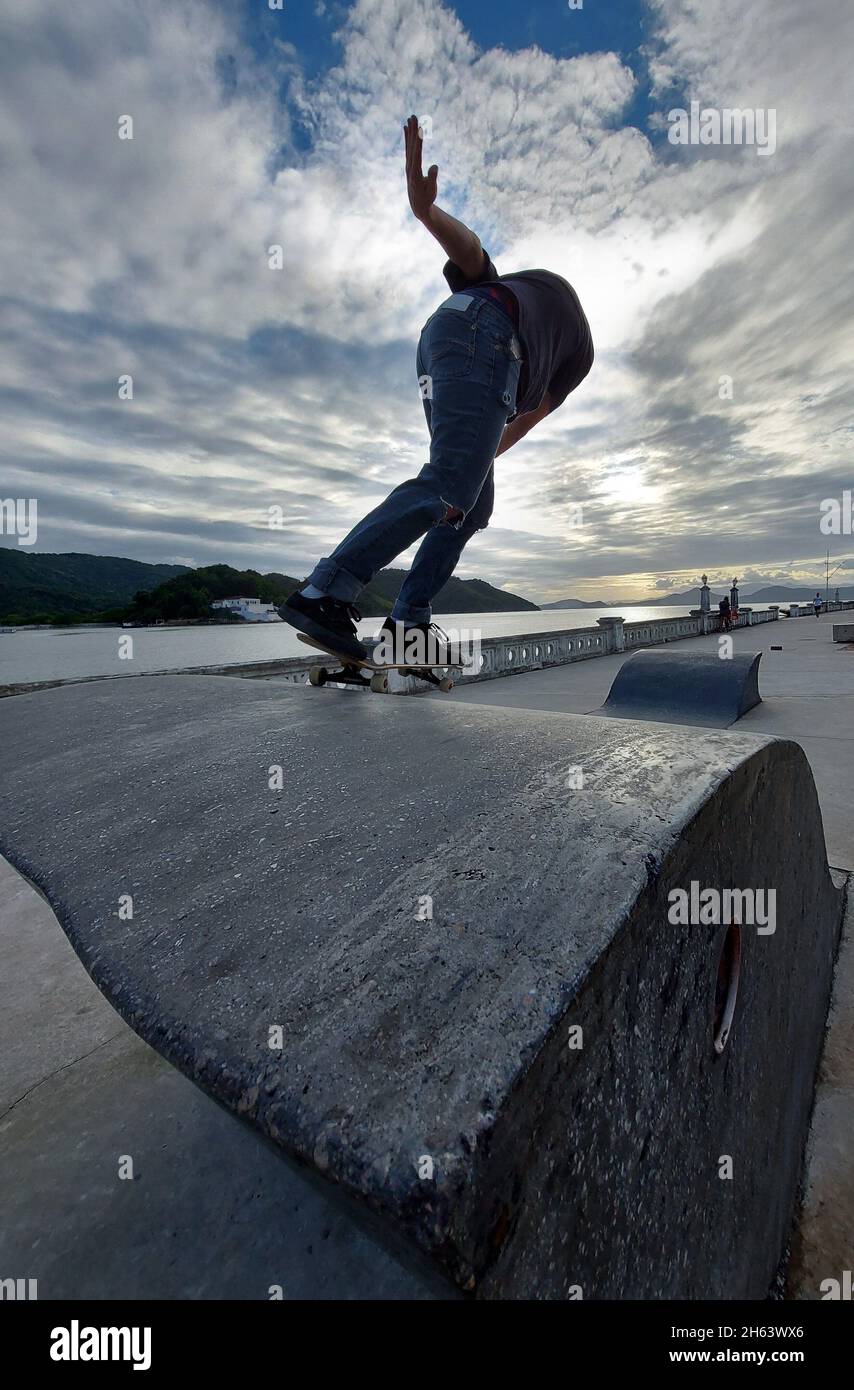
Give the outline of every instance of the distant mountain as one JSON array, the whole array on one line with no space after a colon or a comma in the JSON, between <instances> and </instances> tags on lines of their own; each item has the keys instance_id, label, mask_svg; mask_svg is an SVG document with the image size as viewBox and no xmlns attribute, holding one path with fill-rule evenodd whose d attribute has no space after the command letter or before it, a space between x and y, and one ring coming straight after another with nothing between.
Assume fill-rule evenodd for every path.
<instances>
[{"instance_id":1,"label":"distant mountain","mask_svg":"<svg viewBox=\"0 0 854 1390\"><path fill-rule=\"evenodd\" d=\"M699 586L691 590L681 593L662 595L644 599L630 598L619 598L607 601L600 600L588 601L572 598L541 605L542 609L582 609L632 607L669 606L691 608L700 606L700 591ZM712 595L712 604L716 605L723 593Z\"/></svg>"},{"instance_id":2,"label":"distant mountain","mask_svg":"<svg viewBox=\"0 0 854 1390\"><path fill-rule=\"evenodd\" d=\"M811 588L792 588L780 585L763 588L746 594L742 593L742 602L747 598L751 605L757 603L812 602L817 590L824 597L825 586L821 584ZM830 584L830 598L834 598L838 586L841 601L854 601L854 587Z\"/></svg>"},{"instance_id":3,"label":"distant mountain","mask_svg":"<svg viewBox=\"0 0 854 1390\"><path fill-rule=\"evenodd\" d=\"M682 593L660 595L645 599L629 598L620 598L608 601L599 600L591 601L570 598L541 605L542 609L579 609L633 607L668 606L692 608L700 605L700 588L698 587ZM716 606L723 593L712 595L712 603Z\"/></svg>"},{"instance_id":4,"label":"distant mountain","mask_svg":"<svg viewBox=\"0 0 854 1390\"><path fill-rule=\"evenodd\" d=\"M693 608L700 608L700 585L692 589L681 593L669 594L658 596L641 601L641 606L667 606ZM721 597L730 595L728 586L717 593L711 592L711 607L716 607Z\"/></svg>"},{"instance_id":5,"label":"distant mountain","mask_svg":"<svg viewBox=\"0 0 854 1390\"><path fill-rule=\"evenodd\" d=\"M433 601L433 609L435 614L498 611L538 611L537 605L518 596L496 587L481 579L462 580L453 576L438 593ZM385 598L391 608L408 570L390 568L380 572L372 582L371 589ZM366 609L362 594L357 605L367 616L383 610Z\"/></svg>"},{"instance_id":6,"label":"distant mountain","mask_svg":"<svg viewBox=\"0 0 854 1390\"><path fill-rule=\"evenodd\" d=\"M0 622L11 624L40 622L198 620L209 617L212 600L239 594L280 605L303 581L276 571L265 575L253 570L240 571L223 564L194 569L183 565L155 565L133 560L78 554L24 554L19 548L0 548ZM536 610L536 605L478 579L450 579L434 601L435 613ZM407 571L400 568L381 571L359 596L358 607L365 617L389 614Z\"/></svg>"},{"instance_id":7,"label":"distant mountain","mask_svg":"<svg viewBox=\"0 0 854 1390\"><path fill-rule=\"evenodd\" d=\"M138 590L153 587L188 570L186 566L169 564L151 564L124 558L73 553L59 554L29 553L18 547L0 546L0 623L51 621L61 614L72 619L127 605Z\"/></svg>"},{"instance_id":8,"label":"distant mountain","mask_svg":"<svg viewBox=\"0 0 854 1390\"><path fill-rule=\"evenodd\" d=\"M797 602L811 601L814 597L817 587L823 595L825 586L819 584L814 587L791 587L780 585L775 585L752 590L739 586L740 603L750 606L765 603ZM673 594L652 598L644 601L643 606L686 606L692 608L700 607L700 588L696 587L684 593ZM720 598L730 593L728 584L719 593L713 592L711 596L711 607L716 607ZM854 599L854 588L839 586L841 599ZM830 588L831 598L835 593L836 585L831 584Z\"/></svg>"},{"instance_id":9,"label":"distant mountain","mask_svg":"<svg viewBox=\"0 0 854 1390\"><path fill-rule=\"evenodd\" d=\"M611 607L612 605L601 600L591 601L586 601L576 598L569 597L565 599L540 605L541 609L545 610L560 609L571 609L576 610L580 609L601 608Z\"/></svg>"}]
</instances>

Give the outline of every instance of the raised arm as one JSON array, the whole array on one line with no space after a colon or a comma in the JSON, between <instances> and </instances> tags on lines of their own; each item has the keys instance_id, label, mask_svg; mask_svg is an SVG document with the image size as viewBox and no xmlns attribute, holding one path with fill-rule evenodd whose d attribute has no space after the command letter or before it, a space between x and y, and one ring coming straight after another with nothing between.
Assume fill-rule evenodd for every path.
<instances>
[{"instance_id":1,"label":"raised arm","mask_svg":"<svg viewBox=\"0 0 854 1390\"><path fill-rule=\"evenodd\" d=\"M404 126L407 186L409 201L412 212L441 245L449 258L468 278L475 279L481 274L483 263L483 251L478 236L462 223L437 206L435 201L438 189L438 166L432 165L425 176L422 170L422 141L416 116L412 115Z\"/></svg>"}]
</instances>

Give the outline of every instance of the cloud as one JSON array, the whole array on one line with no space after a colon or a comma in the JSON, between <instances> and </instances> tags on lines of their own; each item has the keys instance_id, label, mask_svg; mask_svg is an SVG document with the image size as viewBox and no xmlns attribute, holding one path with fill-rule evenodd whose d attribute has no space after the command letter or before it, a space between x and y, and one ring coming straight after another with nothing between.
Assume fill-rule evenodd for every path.
<instances>
[{"instance_id":1,"label":"cloud","mask_svg":"<svg viewBox=\"0 0 854 1390\"><path fill-rule=\"evenodd\" d=\"M158 560L177 553L303 574L367 508L424 462L428 444L413 365L417 331L442 295L441 252L409 216L402 179L402 122L410 109L432 120L427 156L440 167L440 199L476 227L502 271L541 263L567 276L580 290L598 345L595 370L566 406L500 461L494 524L468 548L461 569L541 598L637 592L697 582L694 566L773 574L815 565L826 544L818 529L820 500L850 485L852 280L848 270L853 172L850 157L852 11L848 0L826 0L820 17L794 0L702 5L693 0L652 0L646 51L659 115L689 100L778 110L778 152L761 160L751 150L678 148L625 122L639 79L626 57L603 51L562 59L538 49L478 48L452 9L429 0L361 0L337 16L339 61L310 78L284 9L268 46L248 43L237 6L94 0L83 6L0 0L4 206L3 493L40 496L40 549L88 549ZM264 523L270 506L281 505L287 524L274 533ZM120 374L134 376L133 402L117 399ZM119 116L133 116L133 141L118 140ZM269 268L270 246L283 247L283 270Z\"/></svg>"}]
</instances>

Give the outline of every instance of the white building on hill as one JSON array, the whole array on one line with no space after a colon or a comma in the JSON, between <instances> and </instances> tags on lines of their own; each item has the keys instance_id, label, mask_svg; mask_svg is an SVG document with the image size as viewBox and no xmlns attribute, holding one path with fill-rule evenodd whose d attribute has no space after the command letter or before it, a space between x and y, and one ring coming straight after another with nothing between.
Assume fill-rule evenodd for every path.
<instances>
[{"instance_id":1,"label":"white building on hill","mask_svg":"<svg viewBox=\"0 0 854 1390\"><path fill-rule=\"evenodd\" d=\"M246 621L258 623L281 622L283 621L272 604L263 602L259 599L247 597L235 596L213 601L211 605L212 609L225 609L234 613Z\"/></svg>"}]
</instances>

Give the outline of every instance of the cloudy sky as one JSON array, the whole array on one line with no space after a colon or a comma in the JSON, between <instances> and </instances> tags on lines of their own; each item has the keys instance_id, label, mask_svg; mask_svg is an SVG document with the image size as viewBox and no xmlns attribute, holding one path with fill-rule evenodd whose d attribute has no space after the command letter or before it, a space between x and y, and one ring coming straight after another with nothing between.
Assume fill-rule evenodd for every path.
<instances>
[{"instance_id":1,"label":"cloudy sky","mask_svg":"<svg viewBox=\"0 0 854 1390\"><path fill-rule=\"evenodd\" d=\"M536 599L646 596L711 576L818 583L828 543L836 563L854 571L854 538L820 533L820 503L854 484L852 192L854 4L838 0L585 0L579 9L562 0L285 0L280 10L260 0L0 0L0 154L3 175L0 496L39 498L38 550L87 552L305 574L362 513L427 460L427 436L414 367L417 331L445 294L441 250L409 214L403 174L402 121L413 111L426 122L425 162L439 164L439 202L476 229L502 272L545 265L574 283L590 320L598 355L593 372L561 409L497 463L497 503L491 526L470 544L460 569ZM776 112L776 147L671 144L667 112L691 104ZM133 400L119 400L119 377L133 376ZM118 138L122 116L132 116L133 139ZM283 247L282 269L270 268L269 247Z\"/></svg>"}]
</instances>

